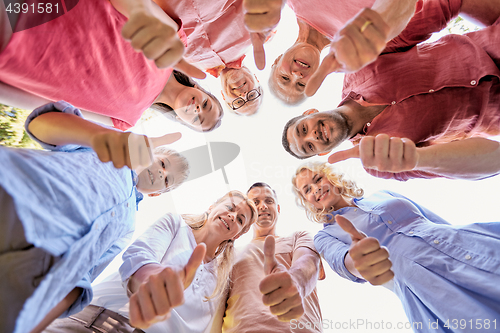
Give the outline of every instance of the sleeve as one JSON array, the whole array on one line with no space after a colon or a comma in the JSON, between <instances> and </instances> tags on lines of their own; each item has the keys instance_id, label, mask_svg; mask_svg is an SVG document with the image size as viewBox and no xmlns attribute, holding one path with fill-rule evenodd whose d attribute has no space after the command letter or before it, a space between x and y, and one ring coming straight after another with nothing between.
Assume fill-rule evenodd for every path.
<instances>
[{"instance_id":1,"label":"sleeve","mask_svg":"<svg viewBox=\"0 0 500 333\"><path fill-rule=\"evenodd\" d=\"M314 244L314 240L313 239L309 233L304 231L300 231L302 232L296 232L294 235L294 243L293 252L294 252L300 247L305 247L316 253L320 258L318 280L324 280L326 276L323 265L321 259L321 257ZM292 253L292 257L293 259L293 255Z\"/></svg>"},{"instance_id":2,"label":"sleeve","mask_svg":"<svg viewBox=\"0 0 500 333\"><path fill-rule=\"evenodd\" d=\"M158 220L151 226L127 249L123 255L123 264L120 266L119 271L123 283L126 283L130 277L141 267L147 264L154 263L159 263L167 251L172 240L179 229L183 219L179 215L173 214L166 214Z\"/></svg>"},{"instance_id":3,"label":"sleeve","mask_svg":"<svg viewBox=\"0 0 500 333\"><path fill-rule=\"evenodd\" d=\"M57 102L52 102L39 107L34 110L27 118L25 122L25 130L30 137L41 145L44 149L56 151L72 151L81 147L78 145L71 145L57 146L45 143L36 138L28 129L30 123L37 117L43 114L51 112L59 112L77 115L79 117L84 118L81 112L79 109L64 101Z\"/></svg>"},{"instance_id":4,"label":"sleeve","mask_svg":"<svg viewBox=\"0 0 500 333\"><path fill-rule=\"evenodd\" d=\"M461 0L419 0L416 4L416 9L415 13L404 30L396 37L387 43L386 47L382 53L402 52L407 50L415 45L428 39L433 33L438 32L447 27L448 23L458 15L461 7Z\"/></svg>"},{"instance_id":5,"label":"sleeve","mask_svg":"<svg viewBox=\"0 0 500 333\"><path fill-rule=\"evenodd\" d=\"M411 171L395 173L393 172L387 172L379 171L372 169L365 168L366 172L373 176L384 179L392 179L400 181L407 181L414 178L429 179L441 177L442 178L448 178L434 173L422 171Z\"/></svg>"},{"instance_id":6,"label":"sleeve","mask_svg":"<svg viewBox=\"0 0 500 333\"><path fill-rule=\"evenodd\" d=\"M344 259L349 250L349 246L333 236L329 234L326 231L322 230L314 237L314 243L317 250L323 257L333 270L342 277L354 282L363 283L367 281L357 277L350 273L347 269L344 264Z\"/></svg>"},{"instance_id":7,"label":"sleeve","mask_svg":"<svg viewBox=\"0 0 500 333\"><path fill-rule=\"evenodd\" d=\"M77 313L81 311L88 305L89 305L93 297L93 290L92 292L90 273L86 273L86 275L77 283L75 287L82 288L82 292L72 305L64 312L60 316L59 318L64 318L72 315Z\"/></svg>"}]
</instances>

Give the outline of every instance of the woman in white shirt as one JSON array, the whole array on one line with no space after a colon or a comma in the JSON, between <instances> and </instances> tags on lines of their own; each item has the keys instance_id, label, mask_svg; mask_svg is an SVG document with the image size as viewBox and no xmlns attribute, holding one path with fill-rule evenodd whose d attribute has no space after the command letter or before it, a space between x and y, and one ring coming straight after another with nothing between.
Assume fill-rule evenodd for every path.
<instances>
[{"instance_id":1,"label":"woman in white shirt","mask_svg":"<svg viewBox=\"0 0 500 333\"><path fill-rule=\"evenodd\" d=\"M217 201L205 212L199 215L180 215L168 213L157 221L127 249L123 256L124 261L118 272L95 287L92 304L76 315L54 321L45 331L50 333L73 332L143 332L133 327L144 329L149 333L164 332L203 332L210 324L220 296L227 288L233 253L233 243L238 237L247 232L258 216L255 204L239 191L231 191Z\"/></svg>"}]
</instances>

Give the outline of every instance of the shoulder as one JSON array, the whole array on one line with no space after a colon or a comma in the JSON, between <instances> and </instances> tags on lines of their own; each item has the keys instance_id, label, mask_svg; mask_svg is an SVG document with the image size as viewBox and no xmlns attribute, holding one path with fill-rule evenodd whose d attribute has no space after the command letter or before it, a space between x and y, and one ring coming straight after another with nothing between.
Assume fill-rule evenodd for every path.
<instances>
[{"instance_id":1,"label":"shoulder","mask_svg":"<svg viewBox=\"0 0 500 333\"><path fill-rule=\"evenodd\" d=\"M155 223L155 227L157 227L168 230L172 231L176 231L183 227L183 226L187 226L184 221L184 220L181 215L174 213L167 213L158 219Z\"/></svg>"}]
</instances>

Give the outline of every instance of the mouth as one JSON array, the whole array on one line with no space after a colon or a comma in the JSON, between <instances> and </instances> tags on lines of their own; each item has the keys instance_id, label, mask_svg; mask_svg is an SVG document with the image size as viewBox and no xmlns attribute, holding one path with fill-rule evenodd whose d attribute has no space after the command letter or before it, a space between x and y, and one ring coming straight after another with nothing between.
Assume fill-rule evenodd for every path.
<instances>
[{"instance_id":1,"label":"mouth","mask_svg":"<svg viewBox=\"0 0 500 333\"><path fill-rule=\"evenodd\" d=\"M322 121L320 124L320 131L322 140L327 144L328 144L330 138L329 135L329 130L327 126Z\"/></svg>"},{"instance_id":2,"label":"mouth","mask_svg":"<svg viewBox=\"0 0 500 333\"><path fill-rule=\"evenodd\" d=\"M327 195L329 193L329 189L328 189L317 198L317 202L319 202L323 200Z\"/></svg>"},{"instance_id":3,"label":"mouth","mask_svg":"<svg viewBox=\"0 0 500 333\"><path fill-rule=\"evenodd\" d=\"M219 218L220 220L227 229L228 230L230 230L228 223L226 223L220 216Z\"/></svg>"},{"instance_id":4,"label":"mouth","mask_svg":"<svg viewBox=\"0 0 500 333\"><path fill-rule=\"evenodd\" d=\"M272 216L268 213L262 213L258 215L258 218L267 218L265 217L269 218Z\"/></svg>"},{"instance_id":5,"label":"mouth","mask_svg":"<svg viewBox=\"0 0 500 333\"><path fill-rule=\"evenodd\" d=\"M186 114L192 105L193 106L195 103L195 99L193 96L191 100L186 107L185 112Z\"/></svg>"},{"instance_id":6,"label":"mouth","mask_svg":"<svg viewBox=\"0 0 500 333\"><path fill-rule=\"evenodd\" d=\"M154 182L154 178L153 173L149 170L151 169L147 169L151 183L152 186Z\"/></svg>"},{"instance_id":7,"label":"mouth","mask_svg":"<svg viewBox=\"0 0 500 333\"><path fill-rule=\"evenodd\" d=\"M294 61L296 65L297 64L300 67L306 69L310 68L311 66L307 63L303 61L295 59Z\"/></svg>"}]
</instances>

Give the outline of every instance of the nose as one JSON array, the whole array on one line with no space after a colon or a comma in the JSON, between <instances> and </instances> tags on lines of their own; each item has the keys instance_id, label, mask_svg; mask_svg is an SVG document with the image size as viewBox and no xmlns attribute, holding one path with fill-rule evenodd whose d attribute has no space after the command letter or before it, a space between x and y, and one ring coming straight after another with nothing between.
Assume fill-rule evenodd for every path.
<instances>
[{"instance_id":1,"label":"nose","mask_svg":"<svg viewBox=\"0 0 500 333\"><path fill-rule=\"evenodd\" d=\"M301 71L295 70L293 72L292 70L292 75L296 77L296 79L300 79L303 78L303 75Z\"/></svg>"},{"instance_id":2,"label":"nose","mask_svg":"<svg viewBox=\"0 0 500 333\"><path fill-rule=\"evenodd\" d=\"M260 202L262 203L259 203L258 209L262 211L263 210L267 209L268 208L266 204L264 202Z\"/></svg>"},{"instance_id":3,"label":"nose","mask_svg":"<svg viewBox=\"0 0 500 333\"><path fill-rule=\"evenodd\" d=\"M233 223L234 221L236 216L236 212L230 212L228 213L228 217Z\"/></svg>"},{"instance_id":4,"label":"nose","mask_svg":"<svg viewBox=\"0 0 500 333\"><path fill-rule=\"evenodd\" d=\"M165 170L161 169L159 171L158 169L159 175L159 179L161 180L165 178Z\"/></svg>"},{"instance_id":5,"label":"nose","mask_svg":"<svg viewBox=\"0 0 500 333\"><path fill-rule=\"evenodd\" d=\"M317 131L315 130L313 130L309 132L308 135L307 139L317 141L319 140L319 136Z\"/></svg>"}]
</instances>

